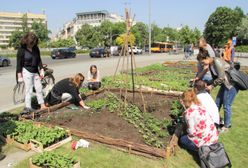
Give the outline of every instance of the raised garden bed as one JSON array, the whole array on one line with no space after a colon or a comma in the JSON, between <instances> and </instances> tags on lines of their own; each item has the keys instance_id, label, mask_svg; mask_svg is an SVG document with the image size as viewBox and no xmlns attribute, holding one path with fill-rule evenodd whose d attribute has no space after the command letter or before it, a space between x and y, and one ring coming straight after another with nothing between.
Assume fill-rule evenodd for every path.
<instances>
[{"instance_id":1,"label":"raised garden bed","mask_svg":"<svg viewBox=\"0 0 248 168\"><path fill-rule=\"evenodd\" d=\"M68 156L68 157L63 155L52 152L44 152L44 153L37 155L29 159L29 168L43 168L47 167L52 168L80 168L80 162L76 159Z\"/></svg>"},{"instance_id":2,"label":"raised garden bed","mask_svg":"<svg viewBox=\"0 0 248 168\"><path fill-rule=\"evenodd\" d=\"M62 145L67 142L71 141L71 137L69 132L61 128L57 127L50 127L50 128L40 125L33 124L32 122L22 121L14 121L10 120L1 124L0 129L1 139L5 142L13 145L26 151L28 151L31 149L37 152L49 151L54 149Z\"/></svg>"},{"instance_id":3,"label":"raised garden bed","mask_svg":"<svg viewBox=\"0 0 248 168\"><path fill-rule=\"evenodd\" d=\"M110 89L111 92L107 91L103 91L90 96L86 99L86 104L90 106L92 110L86 110L82 109L76 110L72 110L67 108L63 108L53 113L43 115L39 120L40 121L68 128L73 132L71 133L80 137L94 140L119 147L131 148L127 150L135 150L139 152L143 152L154 155L154 156L165 157L166 153L165 149L169 143L171 136L168 131L168 128L171 124L170 110L172 101L177 99L178 95L169 94L152 92L136 93L134 102L131 101L133 95L130 91L122 90Z\"/></svg>"}]
</instances>

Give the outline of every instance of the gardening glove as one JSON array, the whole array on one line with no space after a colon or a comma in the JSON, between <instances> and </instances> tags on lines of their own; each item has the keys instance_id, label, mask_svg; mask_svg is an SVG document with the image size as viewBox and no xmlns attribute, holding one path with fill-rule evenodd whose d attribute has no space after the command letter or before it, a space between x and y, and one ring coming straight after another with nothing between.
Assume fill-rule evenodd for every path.
<instances>
[{"instance_id":1,"label":"gardening glove","mask_svg":"<svg viewBox=\"0 0 248 168\"><path fill-rule=\"evenodd\" d=\"M82 107L85 109L89 109L91 108L85 105Z\"/></svg>"},{"instance_id":2,"label":"gardening glove","mask_svg":"<svg viewBox=\"0 0 248 168\"><path fill-rule=\"evenodd\" d=\"M40 72L40 77L43 78L44 78L44 69L41 69Z\"/></svg>"}]
</instances>

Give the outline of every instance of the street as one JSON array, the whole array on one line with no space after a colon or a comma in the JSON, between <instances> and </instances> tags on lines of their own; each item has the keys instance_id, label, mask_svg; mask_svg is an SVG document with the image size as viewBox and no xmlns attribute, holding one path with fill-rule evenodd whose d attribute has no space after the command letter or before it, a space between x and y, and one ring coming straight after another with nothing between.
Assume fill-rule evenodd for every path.
<instances>
[{"instance_id":1,"label":"street","mask_svg":"<svg viewBox=\"0 0 248 168\"><path fill-rule=\"evenodd\" d=\"M54 70L55 81L58 81L64 78L73 76L76 73L81 72L86 76L89 69L90 65L97 65L100 71L101 77L113 75L118 61L119 57L102 58L91 58L87 55L80 55L73 59L69 59L53 60L49 57L43 57L42 59L44 64L48 64L48 67ZM12 97L14 85L16 84L15 77L15 71L16 63L14 57L12 60L12 66L3 68L1 66L0 71L0 112L7 111L16 107L23 106L23 104L18 105L14 105ZM170 61L183 60L184 55L171 55L164 53L162 54L142 55L135 55L135 58L137 67L140 67L156 63L161 63L165 61ZM248 59L240 58L239 60L243 66L248 66ZM195 58L192 59L195 60Z\"/></svg>"}]
</instances>

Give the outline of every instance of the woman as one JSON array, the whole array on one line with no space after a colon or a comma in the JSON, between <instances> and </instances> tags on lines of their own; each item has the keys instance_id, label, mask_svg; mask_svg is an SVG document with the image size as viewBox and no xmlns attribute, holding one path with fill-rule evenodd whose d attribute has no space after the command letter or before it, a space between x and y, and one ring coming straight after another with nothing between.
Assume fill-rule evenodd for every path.
<instances>
[{"instance_id":1,"label":"woman","mask_svg":"<svg viewBox=\"0 0 248 168\"><path fill-rule=\"evenodd\" d=\"M101 86L100 75L96 65L91 65L90 67L90 71L88 73L87 78L88 84L88 88L91 90L96 90L100 88Z\"/></svg>"},{"instance_id":2,"label":"woman","mask_svg":"<svg viewBox=\"0 0 248 168\"><path fill-rule=\"evenodd\" d=\"M210 92L215 86L219 85L221 86L217 95L216 100L216 104L219 110L220 111L222 104L224 108L224 127L222 127L222 131L228 131L228 128L232 127L231 126L231 117L232 113L231 108L234 99L238 92L238 88L231 82L229 77L226 73L225 71L226 71L230 68L230 64L229 64L222 59L220 58L214 57L216 58L208 57L210 56L206 54L199 58L205 70L210 70L213 80L212 84L206 87Z\"/></svg>"},{"instance_id":3,"label":"woman","mask_svg":"<svg viewBox=\"0 0 248 168\"><path fill-rule=\"evenodd\" d=\"M60 81L55 84L52 89L47 96L46 99L47 106L50 106L61 103L62 102L70 102L80 106L86 109L88 109L90 108L86 106L84 102L81 98L79 94L79 90L82 85L84 80L84 77L80 72L73 77L71 78L67 78Z\"/></svg>"},{"instance_id":4,"label":"woman","mask_svg":"<svg viewBox=\"0 0 248 168\"><path fill-rule=\"evenodd\" d=\"M212 79L210 71L203 71L203 68L201 64L198 59L199 56L203 54L204 54L205 50L209 55L211 57L215 57L215 53L212 47L206 42L205 38L201 37L199 40L199 53L197 57L198 62L197 67L198 70L197 73L195 80L202 80L208 84L210 84L212 81Z\"/></svg>"},{"instance_id":5,"label":"woman","mask_svg":"<svg viewBox=\"0 0 248 168\"><path fill-rule=\"evenodd\" d=\"M38 47L38 40L37 36L33 33L29 31L21 40L21 46L18 50L17 55L17 70L16 68L17 76L17 81L19 82L23 82L24 80L25 86L25 106L22 113L28 113L32 111L31 106L31 99L33 91L33 87L35 87L37 99L41 109L46 108L43 97L42 90L41 78L45 77L44 76L44 71L42 61L40 55L40 51Z\"/></svg>"},{"instance_id":6,"label":"woman","mask_svg":"<svg viewBox=\"0 0 248 168\"><path fill-rule=\"evenodd\" d=\"M212 144L217 143L218 139L218 132L215 126L214 122L210 116L209 113L207 113L205 108L201 106L198 100L194 91L193 90L189 90L185 92L184 92L182 96L182 104L185 106L186 110L183 115L184 115L185 121L187 125L187 135L183 135L180 139L180 143L185 149L196 152L197 152L200 146L206 145L208 146Z\"/></svg>"}]
</instances>

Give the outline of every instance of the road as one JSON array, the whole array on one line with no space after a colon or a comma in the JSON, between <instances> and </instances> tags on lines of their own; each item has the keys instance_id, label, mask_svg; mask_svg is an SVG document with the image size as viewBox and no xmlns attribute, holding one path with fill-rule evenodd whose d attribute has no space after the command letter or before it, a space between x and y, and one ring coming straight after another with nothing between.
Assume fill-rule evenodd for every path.
<instances>
[{"instance_id":1,"label":"road","mask_svg":"<svg viewBox=\"0 0 248 168\"><path fill-rule=\"evenodd\" d=\"M98 66L102 77L106 76L113 75L118 61L120 57L100 58L91 58L86 55L80 55L73 59L69 59L53 60L49 57L43 57L42 59L44 64L48 64L50 69L51 67L54 71L54 75L57 82L58 81L64 78L72 76L77 73L80 72L86 75L89 69L90 65L94 64ZM15 71L16 65L15 59L12 59L12 66L8 67L0 68L0 112L6 111L24 105L17 105L19 106L14 105L12 100L13 88L15 84ZM167 61L183 60L183 55L170 55L163 53L161 54L143 55L139 55L135 56L135 59L137 67L140 67L156 63L161 63ZM241 64L248 66L248 59L240 59Z\"/></svg>"}]
</instances>

